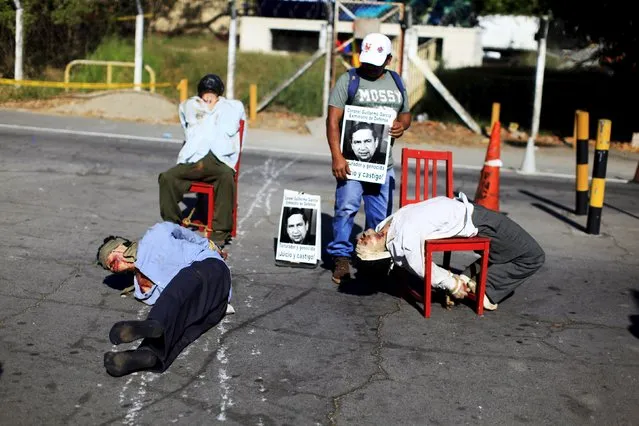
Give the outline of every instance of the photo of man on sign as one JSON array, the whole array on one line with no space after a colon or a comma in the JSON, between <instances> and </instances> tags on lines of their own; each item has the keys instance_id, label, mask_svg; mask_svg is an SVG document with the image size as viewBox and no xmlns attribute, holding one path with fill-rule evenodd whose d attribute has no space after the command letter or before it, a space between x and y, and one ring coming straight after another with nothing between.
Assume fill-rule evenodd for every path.
<instances>
[{"instance_id":1,"label":"photo of man on sign","mask_svg":"<svg viewBox=\"0 0 639 426\"><path fill-rule=\"evenodd\" d=\"M385 164L387 144L384 140L383 134L386 130L384 125L366 122L347 121L345 132L349 137L349 143L344 144L344 155L347 160L357 161L366 163Z\"/></svg>"},{"instance_id":2,"label":"photo of man on sign","mask_svg":"<svg viewBox=\"0 0 639 426\"><path fill-rule=\"evenodd\" d=\"M280 242L284 243L288 243L308 245L315 245L315 235L314 231L310 226L311 218L313 213L313 209L306 209L295 207L286 207L284 210L282 230L280 236Z\"/></svg>"}]
</instances>

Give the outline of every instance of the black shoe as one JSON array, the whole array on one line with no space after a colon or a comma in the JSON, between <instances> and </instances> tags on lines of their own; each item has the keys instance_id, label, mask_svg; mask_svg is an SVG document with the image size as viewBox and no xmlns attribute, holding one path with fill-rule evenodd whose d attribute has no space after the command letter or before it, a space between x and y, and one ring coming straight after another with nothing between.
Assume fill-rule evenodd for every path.
<instances>
[{"instance_id":1,"label":"black shoe","mask_svg":"<svg viewBox=\"0 0 639 426\"><path fill-rule=\"evenodd\" d=\"M112 376L119 377L141 370L153 368L157 364L159 360L155 353L146 349L137 349L120 352L106 352L104 355L104 365L108 373Z\"/></svg>"},{"instance_id":2,"label":"black shoe","mask_svg":"<svg viewBox=\"0 0 639 426\"><path fill-rule=\"evenodd\" d=\"M110 331L109 336L110 340L114 345L132 342L139 339L146 338L158 338L163 335L164 329L161 323L155 320L144 320L142 321L136 320L130 321L121 321L115 324Z\"/></svg>"}]
</instances>

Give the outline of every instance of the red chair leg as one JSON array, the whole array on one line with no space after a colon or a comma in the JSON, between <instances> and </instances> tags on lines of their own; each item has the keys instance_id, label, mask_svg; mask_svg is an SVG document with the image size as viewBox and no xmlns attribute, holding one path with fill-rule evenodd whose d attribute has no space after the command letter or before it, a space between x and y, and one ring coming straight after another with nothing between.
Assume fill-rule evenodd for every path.
<instances>
[{"instance_id":1,"label":"red chair leg","mask_svg":"<svg viewBox=\"0 0 639 426\"><path fill-rule=\"evenodd\" d=\"M231 235L234 239L236 237L237 229L237 209L238 189L237 178L236 176L235 185L235 196L233 201L234 203L232 214L232 218L233 222L232 226Z\"/></svg>"},{"instance_id":2,"label":"red chair leg","mask_svg":"<svg viewBox=\"0 0 639 426\"><path fill-rule=\"evenodd\" d=\"M210 188L207 192L208 198L207 221L205 232L205 237L208 238L210 237L211 231L210 231L213 227L214 203L214 189Z\"/></svg>"},{"instance_id":3,"label":"red chair leg","mask_svg":"<svg viewBox=\"0 0 639 426\"><path fill-rule=\"evenodd\" d=\"M426 252L425 268L424 275L424 293L423 297L424 309L424 317L429 319L431 312L431 294L432 266L431 268L432 260L432 252L427 249Z\"/></svg>"},{"instance_id":4,"label":"red chair leg","mask_svg":"<svg viewBox=\"0 0 639 426\"><path fill-rule=\"evenodd\" d=\"M489 244L485 243L482 255L482 263L479 280L478 284L479 288L477 292L477 314L481 316L483 313L483 302L485 294L486 287L486 283L488 272L487 270L488 266L489 248Z\"/></svg>"}]
</instances>

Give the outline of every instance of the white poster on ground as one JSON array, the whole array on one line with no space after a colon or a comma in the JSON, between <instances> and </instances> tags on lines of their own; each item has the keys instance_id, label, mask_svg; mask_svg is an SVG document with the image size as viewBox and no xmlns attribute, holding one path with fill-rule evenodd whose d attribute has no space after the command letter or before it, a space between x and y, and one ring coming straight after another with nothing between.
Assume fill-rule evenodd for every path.
<instances>
[{"instance_id":1,"label":"white poster on ground","mask_svg":"<svg viewBox=\"0 0 639 426\"><path fill-rule=\"evenodd\" d=\"M320 196L285 189L283 199L278 232L278 238L276 252L276 261L281 261L293 263L306 263L315 265L321 259L321 200Z\"/></svg>"},{"instance_id":2,"label":"white poster on ground","mask_svg":"<svg viewBox=\"0 0 639 426\"><path fill-rule=\"evenodd\" d=\"M385 182L389 155L391 147L390 140L390 130L397 114L395 110L387 108L375 108L346 105L344 113L341 136L341 151L349 165L350 172L349 179L382 184Z\"/></svg>"}]
</instances>

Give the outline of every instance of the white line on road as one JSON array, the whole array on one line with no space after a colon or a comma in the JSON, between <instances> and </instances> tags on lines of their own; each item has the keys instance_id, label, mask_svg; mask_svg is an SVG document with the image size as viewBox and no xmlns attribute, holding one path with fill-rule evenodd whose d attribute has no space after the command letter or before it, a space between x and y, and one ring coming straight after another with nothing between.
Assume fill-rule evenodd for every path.
<instances>
[{"instance_id":1,"label":"white line on road","mask_svg":"<svg viewBox=\"0 0 639 426\"><path fill-rule=\"evenodd\" d=\"M116 139L124 139L153 142L174 143L183 143L183 139L153 137L101 132L95 132L76 130L31 126L4 124L0 124L0 128L19 130L24 130L42 132L107 138ZM321 153L305 151L298 151L291 149L286 149L267 147L258 147L246 146L245 151L261 151L274 153L293 154L326 158L330 158L330 153ZM518 170L509 168L503 168L503 172L513 172L525 176L538 176L568 179L575 179L575 175L549 172L521 173ZM455 164L453 168L464 170L481 170L483 166L471 165ZM615 178L606 178L606 182L624 183L628 183L630 180Z\"/></svg>"},{"instance_id":2,"label":"white line on road","mask_svg":"<svg viewBox=\"0 0 639 426\"><path fill-rule=\"evenodd\" d=\"M33 131L51 133L87 136L108 138L117 139L124 139L159 142L180 143L184 141L180 139L151 137L112 133L96 132L76 130L30 126L4 124L0 124L0 128L5 128L9 129Z\"/></svg>"}]
</instances>

